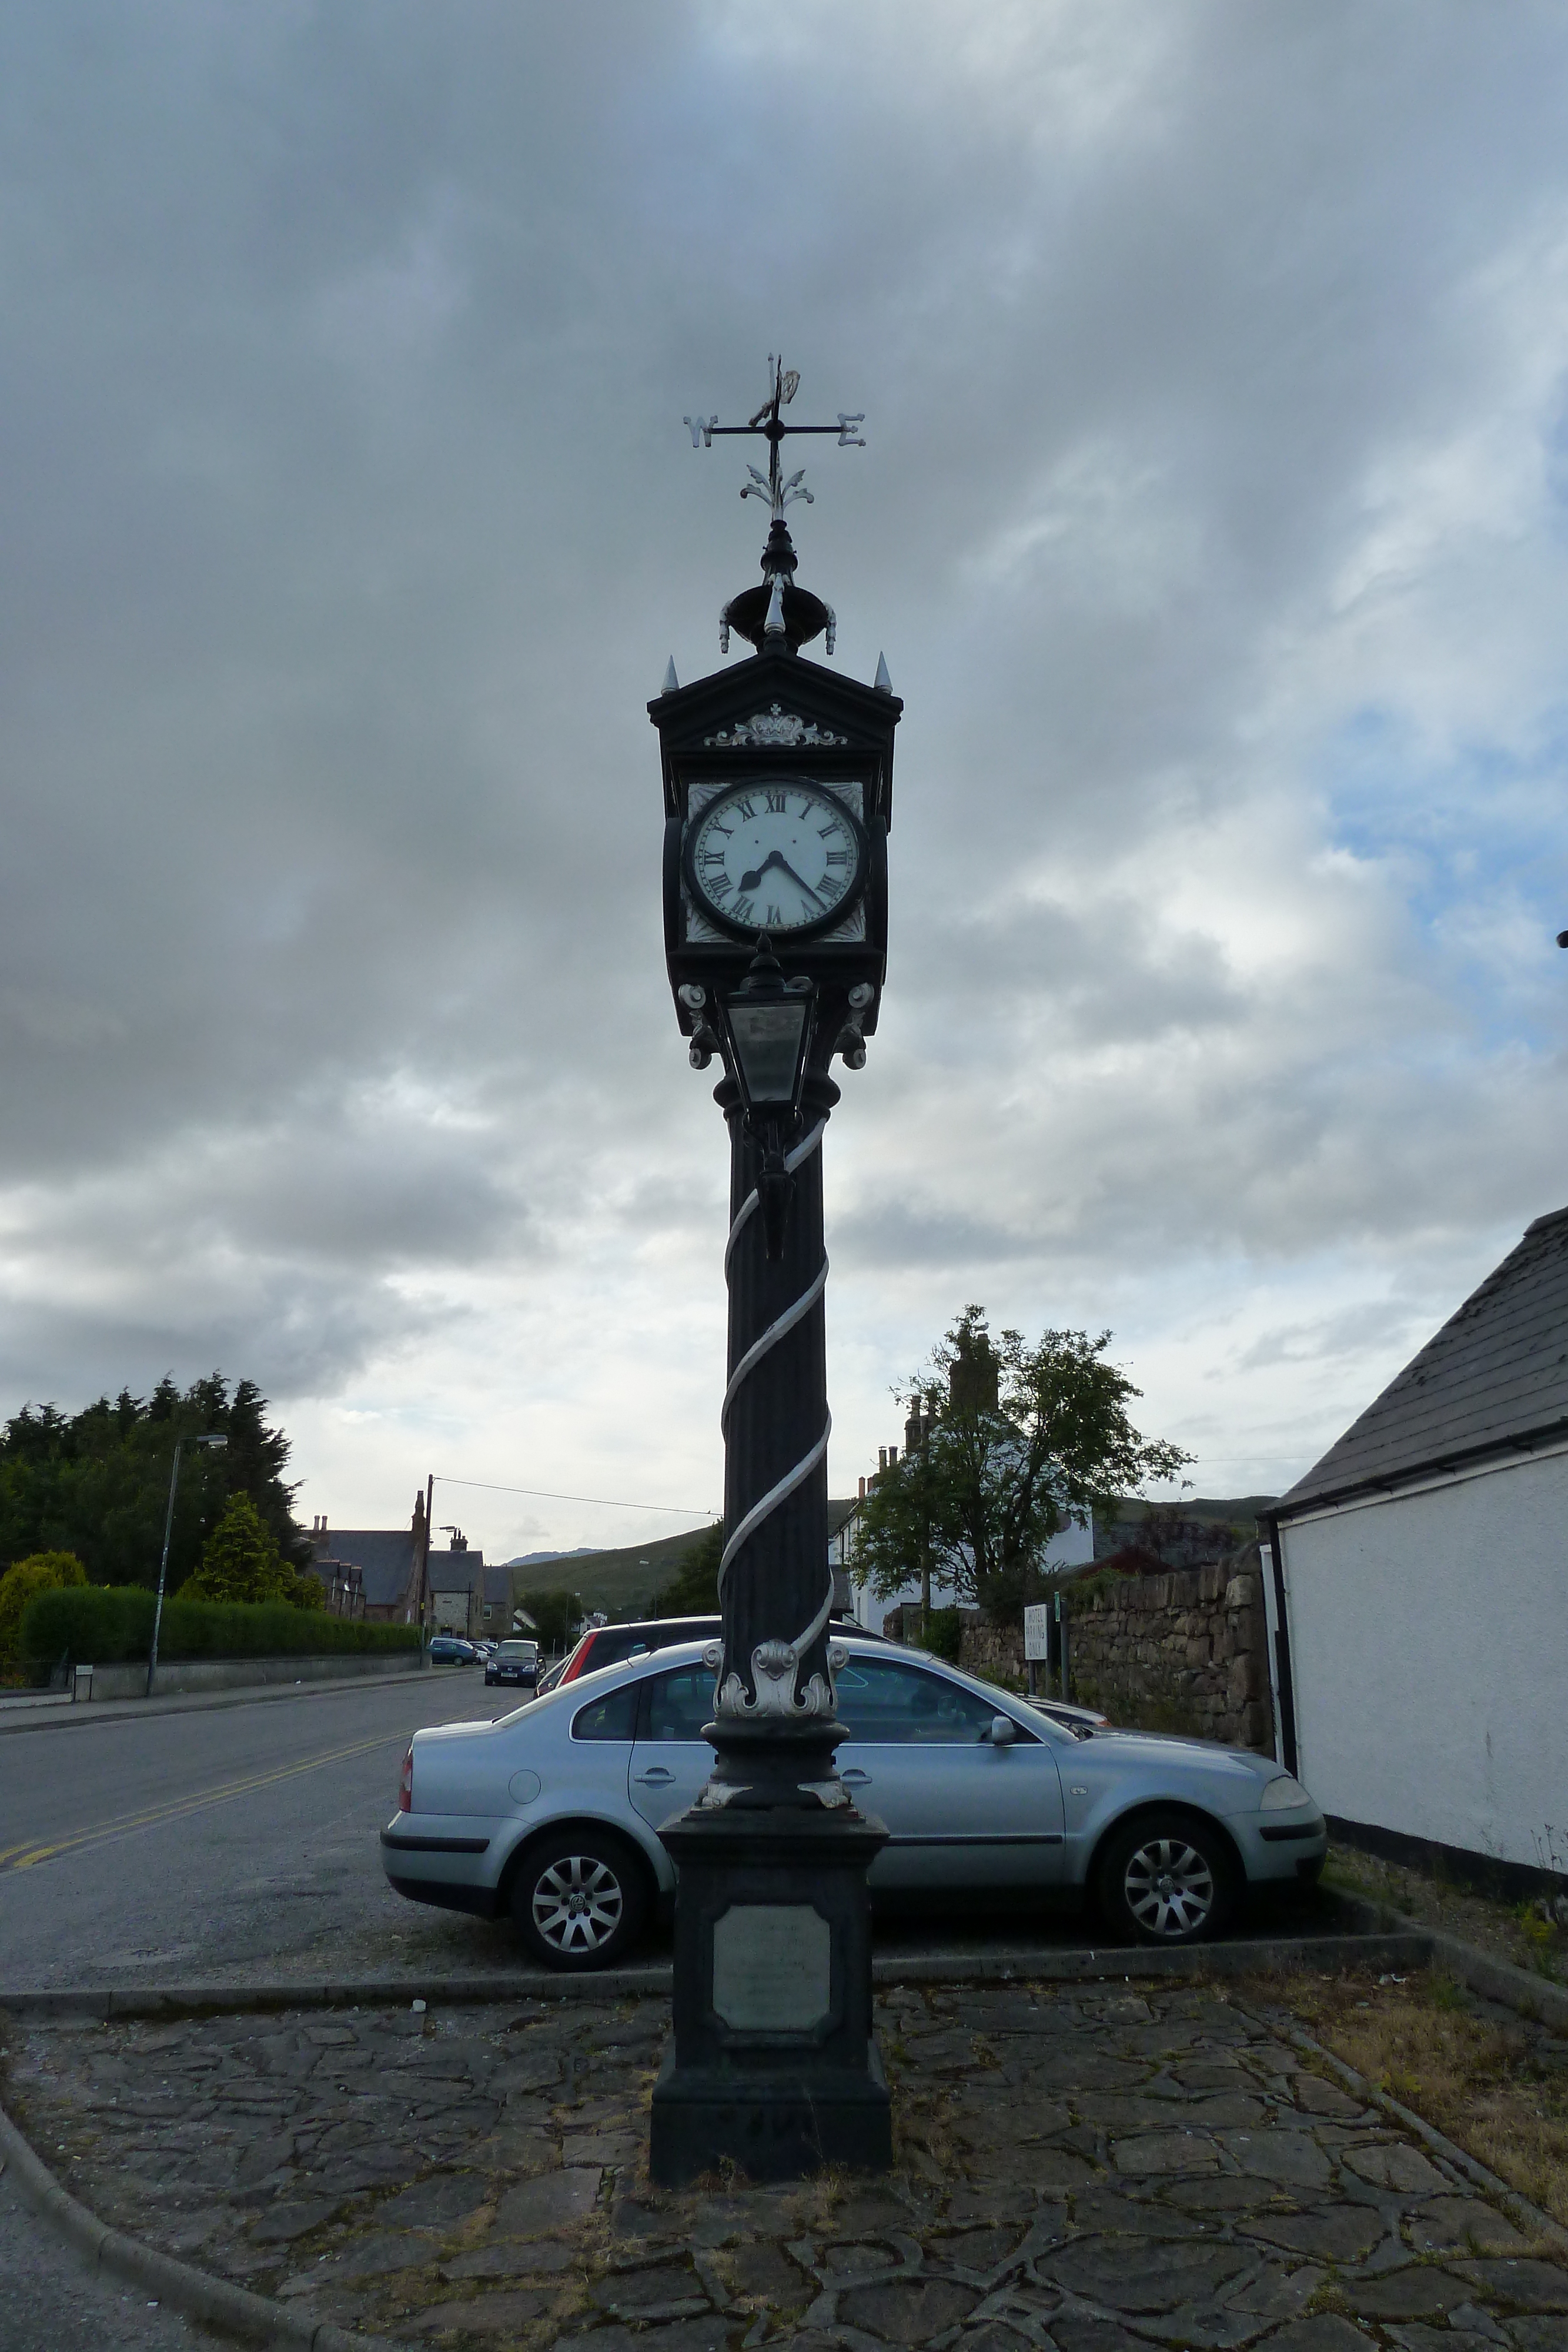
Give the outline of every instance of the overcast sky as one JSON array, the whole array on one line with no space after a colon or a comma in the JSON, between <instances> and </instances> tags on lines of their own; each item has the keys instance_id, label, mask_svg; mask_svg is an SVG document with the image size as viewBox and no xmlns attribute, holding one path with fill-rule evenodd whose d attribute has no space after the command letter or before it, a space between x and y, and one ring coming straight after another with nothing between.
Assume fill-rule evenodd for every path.
<instances>
[{"instance_id":1,"label":"overcast sky","mask_svg":"<svg viewBox=\"0 0 1568 2352\"><path fill-rule=\"evenodd\" d=\"M995 0L723 5L13 0L0 25L3 851L0 866L0 1407L249 1373L295 1437L299 1510L350 1526L402 1521L426 1472L704 1511L720 1499L725 1132L677 1034L661 961L659 761L644 709L673 654L683 682L718 666L717 607L754 577L765 526L733 444L694 454L682 414L748 415L774 349L802 373L798 415L865 409L867 448L810 447L800 576L839 610L838 669L901 692L886 1009L827 1136L831 1489L848 1493L903 1419L889 1392L970 1299L1002 1324L1113 1328L1147 1429L1191 1448L1200 1493L1279 1491L1309 1465L1536 1216L1567 1201L1568 880L1568 15L1527 0ZM651 1538L676 1519L444 1486L436 1509L492 1552Z\"/></svg>"}]
</instances>

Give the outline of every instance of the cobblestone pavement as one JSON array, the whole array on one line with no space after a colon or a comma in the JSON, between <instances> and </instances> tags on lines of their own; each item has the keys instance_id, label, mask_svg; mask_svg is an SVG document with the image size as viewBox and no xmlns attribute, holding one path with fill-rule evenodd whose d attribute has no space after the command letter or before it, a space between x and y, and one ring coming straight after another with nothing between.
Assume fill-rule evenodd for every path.
<instances>
[{"instance_id":1,"label":"cobblestone pavement","mask_svg":"<svg viewBox=\"0 0 1568 2352\"><path fill-rule=\"evenodd\" d=\"M172 2023L6 2025L6 2104L74 2193L107 2221L314 2315L414 2341L608 2352L735 2352L775 2341L860 2352L917 2345L988 2352L1113 2352L1141 2344L1223 2352L1265 2340L1281 2352L1355 2352L1370 2341L1404 2352L1568 2352L1568 2260L1527 2238L1464 2179L1295 2054L1258 1993L1022 1986L892 1990L877 2006L894 2098L898 2166L892 2177L757 2189L733 2180L679 2194L651 2191L643 2169L646 2102L668 2027L665 2001L518 2002L442 2012L321 2011Z\"/></svg>"}]
</instances>

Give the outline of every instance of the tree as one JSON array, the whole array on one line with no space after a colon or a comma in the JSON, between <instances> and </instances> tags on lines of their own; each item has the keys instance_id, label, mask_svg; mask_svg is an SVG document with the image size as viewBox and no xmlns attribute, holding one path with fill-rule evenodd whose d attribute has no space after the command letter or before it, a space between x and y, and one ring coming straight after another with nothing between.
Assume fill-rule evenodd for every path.
<instances>
[{"instance_id":1,"label":"tree","mask_svg":"<svg viewBox=\"0 0 1568 2352\"><path fill-rule=\"evenodd\" d=\"M324 1594L319 1578L301 1575L283 1554L248 1495L237 1494L231 1498L204 1551L201 1566L182 1589L182 1598L242 1603L285 1601L300 1608L321 1607Z\"/></svg>"},{"instance_id":2,"label":"tree","mask_svg":"<svg viewBox=\"0 0 1568 2352\"><path fill-rule=\"evenodd\" d=\"M531 1590L519 1594L516 1606L532 1620L541 1651L548 1655L563 1652L569 1645L572 1625L578 1612L578 1603L575 1595L563 1591Z\"/></svg>"},{"instance_id":3,"label":"tree","mask_svg":"<svg viewBox=\"0 0 1568 2352\"><path fill-rule=\"evenodd\" d=\"M938 1577L998 1623L1015 1623L1040 1585L1043 1553L1053 1536L1150 1482L1173 1479L1192 1457L1167 1441L1145 1439L1132 1423L1126 1408L1141 1392L1108 1356L1112 1334L1048 1329L1032 1348L1012 1328L992 1338L983 1308L970 1305L935 1349L931 1365L908 1383L923 1439L873 1481L859 1517L854 1573L886 1598L918 1574Z\"/></svg>"},{"instance_id":4,"label":"tree","mask_svg":"<svg viewBox=\"0 0 1568 2352\"><path fill-rule=\"evenodd\" d=\"M655 1618L718 1614L717 1572L724 1544L723 1523L716 1523L677 1559L672 1580L653 1594L647 1612Z\"/></svg>"},{"instance_id":5,"label":"tree","mask_svg":"<svg viewBox=\"0 0 1568 2352\"><path fill-rule=\"evenodd\" d=\"M12 1675L19 1664L19 1633L22 1615L27 1604L41 1591L70 1585L84 1585L88 1580L83 1564L71 1553L58 1550L36 1554L14 1564L0 1578L0 1674Z\"/></svg>"},{"instance_id":6,"label":"tree","mask_svg":"<svg viewBox=\"0 0 1568 2352\"><path fill-rule=\"evenodd\" d=\"M68 1549L80 1559L94 1583L153 1585L157 1580L174 1443L215 1431L229 1440L225 1449L188 1448L183 1456L170 1555L170 1590L177 1590L200 1560L204 1542L234 1492L247 1492L281 1551L302 1567L309 1559L308 1541L292 1519L292 1487L284 1479L290 1442L266 1420L267 1402L254 1381L242 1380L233 1391L216 1371L183 1392L166 1376L145 1401L124 1389L68 1417L55 1405L26 1406L0 1430L0 1563L50 1549Z\"/></svg>"}]
</instances>

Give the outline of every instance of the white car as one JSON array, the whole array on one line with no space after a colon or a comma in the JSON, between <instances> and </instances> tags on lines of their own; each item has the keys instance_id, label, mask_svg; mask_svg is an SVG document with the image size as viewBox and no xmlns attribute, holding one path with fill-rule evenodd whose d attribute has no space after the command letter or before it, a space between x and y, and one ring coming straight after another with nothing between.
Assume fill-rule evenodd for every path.
<instances>
[{"instance_id":1,"label":"white car","mask_svg":"<svg viewBox=\"0 0 1568 2352\"><path fill-rule=\"evenodd\" d=\"M1270 1758L1207 1742L1065 1726L1013 1695L923 1654L879 1642L851 1640L836 1684L843 1733L836 1761L855 1804L890 1832L869 1873L873 1895L1011 1895L1027 1903L1066 1893L1092 1894L1114 1934L1160 1944L1191 1943L1219 1930L1249 1887L1316 1879L1326 1852L1326 1822L1305 1789ZM458 1723L416 1731L403 1760L398 1811L380 1834L383 1869L399 1895L494 1918L508 1912L536 1958L558 1968L589 1969L614 1964L674 1894L674 1872L657 1828L695 1801L715 1762L701 1729L713 1715L714 1675L690 1643L620 1663L565 1685L492 1723Z\"/></svg>"}]
</instances>

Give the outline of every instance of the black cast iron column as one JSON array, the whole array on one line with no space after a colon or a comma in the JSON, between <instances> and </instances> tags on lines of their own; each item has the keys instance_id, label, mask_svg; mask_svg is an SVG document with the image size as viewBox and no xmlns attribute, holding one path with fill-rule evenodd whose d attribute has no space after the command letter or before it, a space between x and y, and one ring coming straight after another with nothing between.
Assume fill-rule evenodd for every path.
<instances>
[{"instance_id":1,"label":"black cast iron column","mask_svg":"<svg viewBox=\"0 0 1568 2352\"><path fill-rule=\"evenodd\" d=\"M765 1153L747 1134L736 1082L726 1078L714 1096L725 1112L731 1147L730 1225L726 1266L728 1298L727 1383L721 1418L726 1444L725 1524L727 1538L720 1599L725 1632L717 1704L723 1716L781 1704L831 1715L826 1626L832 1589L827 1568L827 1444L830 1423L826 1390L822 1139L839 1088L815 1072L807 1077L803 1118L785 1158L789 1186L780 1255L768 1260L758 1185ZM789 1668L771 1658L771 1644L791 1643ZM763 1656L762 1691L758 1691L758 1654Z\"/></svg>"},{"instance_id":2,"label":"black cast iron column","mask_svg":"<svg viewBox=\"0 0 1568 2352\"><path fill-rule=\"evenodd\" d=\"M721 1581L722 1640L708 1654L716 1673L714 1774L696 1804L660 1831L679 1871L675 1936L674 2043L653 2095L651 2163L655 2179L680 2181L731 2158L754 2178L798 2178L831 2164L885 2167L892 2158L888 2095L871 2035L870 1927L865 1873L886 1832L854 1810L835 1769L836 1720L828 1625L832 1583L827 1554L827 1440L821 1139L839 1088L819 1069L806 1078L802 1118L785 1156L790 1188L779 1254L768 1256L763 1143L747 1132L734 1079L716 1089L731 1137L728 1376L725 1404L727 1544Z\"/></svg>"}]
</instances>

